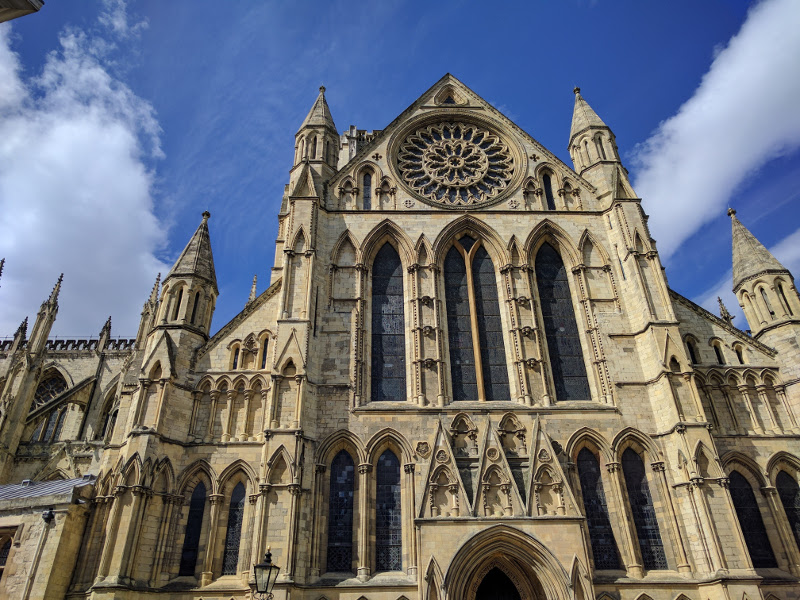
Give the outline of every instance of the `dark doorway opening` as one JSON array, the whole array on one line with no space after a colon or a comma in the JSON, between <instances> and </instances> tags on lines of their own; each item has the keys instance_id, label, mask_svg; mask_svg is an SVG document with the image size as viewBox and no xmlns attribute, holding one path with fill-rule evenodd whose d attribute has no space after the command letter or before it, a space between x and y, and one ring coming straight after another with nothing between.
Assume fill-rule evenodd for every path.
<instances>
[{"instance_id":1,"label":"dark doorway opening","mask_svg":"<svg viewBox=\"0 0 800 600\"><path fill-rule=\"evenodd\" d=\"M519 592L513 583L503 571L495 567L486 575L478 588L476 595L476 600L521 600Z\"/></svg>"}]
</instances>

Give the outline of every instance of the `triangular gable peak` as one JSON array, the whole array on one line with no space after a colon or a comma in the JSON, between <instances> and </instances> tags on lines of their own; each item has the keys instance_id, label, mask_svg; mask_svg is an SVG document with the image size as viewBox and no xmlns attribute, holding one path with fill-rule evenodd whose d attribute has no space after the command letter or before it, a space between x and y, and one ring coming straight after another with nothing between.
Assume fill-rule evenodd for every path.
<instances>
[{"instance_id":1,"label":"triangular gable peak","mask_svg":"<svg viewBox=\"0 0 800 600\"><path fill-rule=\"evenodd\" d=\"M527 495L529 499L529 516L578 515L577 504L553 447L540 421L537 417L533 430L531 446L531 457L529 477L529 490Z\"/></svg>"},{"instance_id":2,"label":"triangular gable peak","mask_svg":"<svg viewBox=\"0 0 800 600\"><path fill-rule=\"evenodd\" d=\"M469 515L472 509L454 457L449 438L440 421L439 423L427 473L425 490L422 500L422 505L419 512L420 518L452 517Z\"/></svg>"},{"instance_id":3,"label":"triangular gable peak","mask_svg":"<svg viewBox=\"0 0 800 600\"><path fill-rule=\"evenodd\" d=\"M505 453L499 438L493 427L487 422L479 470L479 488L477 492L474 510L475 516L481 517L524 516L525 512L525 507L512 476L512 471L506 459Z\"/></svg>"},{"instance_id":4,"label":"triangular gable peak","mask_svg":"<svg viewBox=\"0 0 800 600\"><path fill-rule=\"evenodd\" d=\"M338 206L333 197L346 179L356 177L365 162L372 162L377 170L377 180L397 170L389 164L400 140L397 135L408 128L413 130L414 124L425 125L429 117L452 115L455 122L461 119L486 124L489 129L501 130L513 145L519 147L512 150L517 154L514 175L507 189L522 190L523 182L540 164L545 163L557 174L559 179L568 179L590 196L596 195L596 188L531 136L493 106L452 75L448 73L424 93L384 129L379 132L348 161L328 183L326 191L326 202L329 207ZM508 208L502 200L483 203L473 208ZM473 205L443 207L464 209ZM415 199L414 204L417 209L421 205Z\"/></svg>"}]
</instances>

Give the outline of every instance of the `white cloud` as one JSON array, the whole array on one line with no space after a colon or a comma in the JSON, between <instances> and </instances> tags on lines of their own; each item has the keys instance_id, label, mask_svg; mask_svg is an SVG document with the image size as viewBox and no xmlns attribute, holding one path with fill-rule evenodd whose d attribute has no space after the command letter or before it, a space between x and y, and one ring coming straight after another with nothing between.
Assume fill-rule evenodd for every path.
<instances>
[{"instance_id":1,"label":"white cloud","mask_svg":"<svg viewBox=\"0 0 800 600\"><path fill-rule=\"evenodd\" d=\"M728 270L727 274L699 296L696 302L714 314L719 314L717 297L721 297L729 311L735 316L734 325L743 330L750 329L736 297L732 291L732 270ZM800 229L797 230L780 241L769 249L782 265L795 275L800 273Z\"/></svg>"},{"instance_id":2,"label":"white cloud","mask_svg":"<svg viewBox=\"0 0 800 600\"><path fill-rule=\"evenodd\" d=\"M752 8L745 23L724 49L717 52L711 66L692 97L681 107L676 115L661 123L650 139L635 149L634 163L637 171L635 186L651 216L650 227L665 259L704 224L722 213L729 198L742 181L772 158L797 149L800 144L800 37L800 4L795 0L765 0Z\"/></svg>"},{"instance_id":3,"label":"white cloud","mask_svg":"<svg viewBox=\"0 0 800 600\"><path fill-rule=\"evenodd\" d=\"M154 254L166 244L166 231L153 212L153 175L145 162L161 156L158 123L150 106L113 75L104 58L117 41L103 32L90 34L75 30L61 33L61 49L49 54L39 76L24 78L19 70L19 60L11 48L11 26L0 24L0 98L5 104L0 114L0 256L7 259L0 285L0 335L11 335L25 315L34 318L40 302L46 298L60 272L65 272L54 334L74 336L96 334L109 314L113 315L113 335L135 335L141 308L157 272L168 268Z\"/></svg>"}]
</instances>

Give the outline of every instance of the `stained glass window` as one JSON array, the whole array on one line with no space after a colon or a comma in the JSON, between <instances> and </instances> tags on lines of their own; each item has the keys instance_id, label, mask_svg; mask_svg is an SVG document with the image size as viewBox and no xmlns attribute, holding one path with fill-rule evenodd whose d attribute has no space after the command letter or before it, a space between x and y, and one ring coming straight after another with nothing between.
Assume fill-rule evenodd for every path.
<instances>
[{"instance_id":1,"label":"stained glass window","mask_svg":"<svg viewBox=\"0 0 800 600\"><path fill-rule=\"evenodd\" d=\"M629 448L622 454L622 466L626 484L627 492L645 569L668 569L668 567L654 507L647 480L644 464L640 456L633 450Z\"/></svg>"},{"instance_id":2,"label":"stained glass window","mask_svg":"<svg viewBox=\"0 0 800 600\"><path fill-rule=\"evenodd\" d=\"M372 175L368 173L363 175L363 210L371 210L372 186Z\"/></svg>"},{"instance_id":3,"label":"stained glass window","mask_svg":"<svg viewBox=\"0 0 800 600\"><path fill-rule=\"evenodd\" d=\"M510 396L506 358L495 271L491 258L482 244L468 236L463 236L449 251L445 258L444 270L451 371L454 400L508 400ZM471 303L474 303L477 332L473 332ZM482 374L483 388L479 386L478 368ZM479 345L477 354L474 345L476 333Z\"/></svg>"},{"instance_id":4,"label":"stained glass window","mask_svg":"<svg viewBox=\"0 0 800 600\"><path fill-rule=\"evenodd\" d=\"M191 497L189 511L181 557L179 575L184 576L194 576L197 563L199 543L206 499L206 487L202 481L196 485Z\"/></svg>"},{"instance_id":5,"label":"stained glass window","mask_svg":"<svg viewBox=\"0 0 800 600\"><path fill-rule=\"evenodd\" d=\"M392 451L386 450L379 458L377 466L377 477L376 496L377 500L376 517L376 568L380 571L400 571L402 567L402 531L401 510L400 461Z\"/></svg>"},{"instance_id":6,"label":"stained glass window","mask_svg":"<svg viewBox=\"0 0 800 600\"><path fill-rule=\"evenodd\" d=\"M577 465L593 556L595 569L619 569L620 565L617 548L610 523L599 463L595 455L589 449L585 448L579 452L577 459Z\"/></svg>"},{"instance_id":7,"label":"stained glass window","mask_svg":"<svg viewBox=\"0 0 800 600\"><path fill-rule=\"evenodd\" d=\"M47 424L46 429L42 441L48 442L53 441L53 436L58 419L59 415L58 411L55 410L50 413Z\"/></svg>"},{"instance_id":8,"label":"stained glass window","mask_svg":"<svg viewBox=\"0 0 800 600\"><path fill-rule=\"evenodd\" d=\"M52 399L64 392L67 388L67 382L59 372L51 372L38 386L35 393L34 400L31 406L31 413Z\"/></svg>"},{"instance_id":9,"label":"stained glass window","mask_svg":"<svg viewBox=\"0 0 800 600\"><path fill-rule=\"evenodd\" d=\"M537 283L543 320L557 400L587 400L591 398L578 329L572 303L566 269L558 252L550 244L544 243L539 250L535 262Z\"/></svg>"},{"instance_id":10,"label":"stained glass window","mask_svg":"<svg viewBox=\"0 0 800 600\"><path fill-rule=\"evenodd\" d=\"M556 209L553 195L551 178L549 174L545 174L542 176L547 208L549 210L554 210Z\"/></svg>"},{"instance_id":11,"label":"stained glass window","mask_svg":"<svg viewBox=\"0 0 800 600\"><path fill-rule=\"evenodd\" d=\"M777 567L776 560L770 544L760 510L751 486L744 476L734 470L730 475L730 482L729 489L736 513L745 538L746 545L754 567L759 568L766 568Z\"/></svg>"},{"instance_id":12,"label":"stained glass window","mask_svg":"<svg viewBox=\"0 0 800 600\"><path fill-rule=\"evenodd\" d=\"M58 414L58 418L56 424L52 437L50 441L54 442L58 441L61 437L61 433L66 419L66 408L63 408Z\"/></svg>"},{"instance_id":13,"label":"stained glass window","mask_svg":"<svg viewBox=\"0 0 800 600\"><path fill-rule=\"evenodd\" d=\"M238 561L245 501L245 488L244 484L240 482L235 487L232 493L229 509L222 569L222 575L232 575L237 573Z\"/></svg>"},{"instance_id":14,"label":"stained glass window","mask_svg":"<svg viewBox=\"0 0 800 600\"><path fill-rule=\"evenodd\" d=\"M780 471L777 476L776 481L777 490L789 522L792 531L799 547L800 545L800 487L795 479L784 471Z\"/></svg>"},{"instance_id":15,"label":"stained glass window","mask_svg":"<svg viewBox=\"0 0 800 600\"><path fill-rule=\"evenodd\" d=\"M405 360L405 327L402 265L395 249L388 242L379 251L373 264L372 295L371 397L374 402L387 400L400 401L406 399Z\"/></svg>"},{"instance_id":16,"label":"stained glass window","mask_svg":"<svg viewBox=\"0 0 800 600\"><path fill-rule=\"evenodd\" d=\"M355 468L352 458L346 451L342 450L337 454L332 462L330 471L330 489L328 523L327 571L352 571L353 519L355 476Z\"/></svg>"},{"instance_id":17,"label":"stained glass window","mask_svg":"<svg viewBox=\"0 0 800 600\"><path fill-rule=\"evenodd\" d=\"M0 548L0 579L2 577L7 560L10 553L12 542L9 538Z\"/></svg>"}]
</instances>

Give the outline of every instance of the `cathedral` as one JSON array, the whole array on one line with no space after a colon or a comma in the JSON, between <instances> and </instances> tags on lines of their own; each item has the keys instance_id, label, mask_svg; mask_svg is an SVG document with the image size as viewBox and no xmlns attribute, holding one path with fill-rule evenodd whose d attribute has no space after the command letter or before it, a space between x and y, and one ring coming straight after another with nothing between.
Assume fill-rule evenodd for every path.
<instances>
[{"instance_id":1,"label":"cathedral","mask_svg":"<svg viewBox=\"0 0 800 600\"><path fill-rule=\"evenodd\" d=\"M269 287L259 293L255 280L244 310L210 335L218 289L212 252L213 221L207 211L169 273L147 293L136 339L112 339L110 319L94 339L50 340L58 309L60 279L34 319L0 342L0 599L240 600L257 598L253 569L268 553L280 570L273 592L275 600L799 600L800 590L800 300L792 275L729 210L732 225L733 285L750 330L736 329L726 308L713 315L669 287L643 206L620 159L614 134L576 89L567 164L449 73L382 130L337 129L322 89L296 134L291 168L278 216L279 227Z\"/></svg>"}]
</instances>

